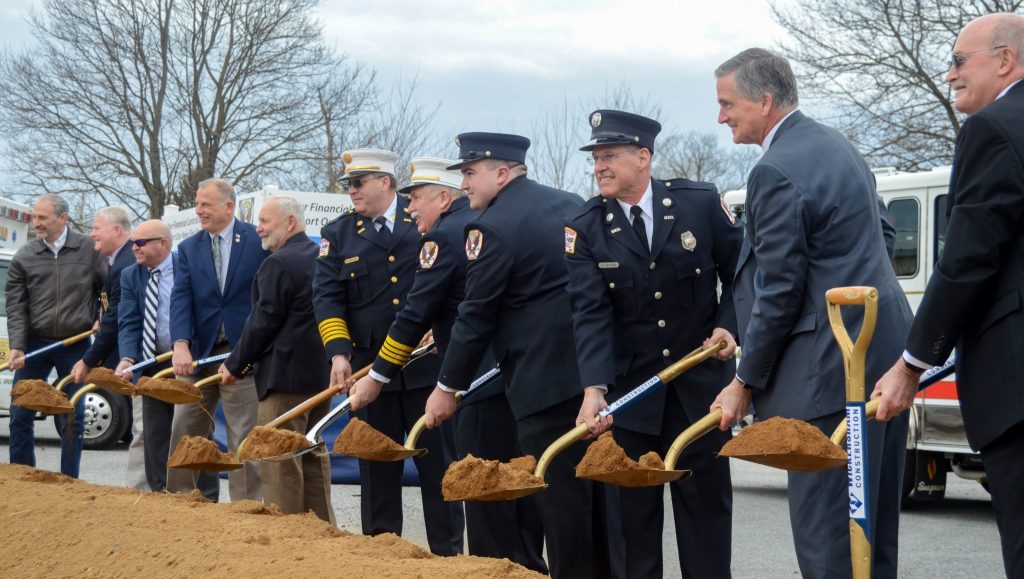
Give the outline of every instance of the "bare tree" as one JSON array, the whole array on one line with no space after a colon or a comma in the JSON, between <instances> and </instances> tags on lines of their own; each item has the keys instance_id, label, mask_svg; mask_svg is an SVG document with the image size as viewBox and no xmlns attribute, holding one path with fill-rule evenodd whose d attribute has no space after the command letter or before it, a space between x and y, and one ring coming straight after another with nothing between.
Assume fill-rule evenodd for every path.
<instances>
[{"instance_id":1,"label":"bare tree","mask_svg":"<svg viewBox=\"0 0 1024 579\"><path fill-rule=\"evenodd\" d=\"M431 108L417 100L417 91L420 85L420 81L418 72L410 78L399 77L388 92L389 96L371 115L362 130L359 145L379 148L397 153L401 162L396 167L396 178L402 183L412 174L408 169L408 162L412 157L424 155L431 151L447 149L451 139L437 135L432 124L441 103L437 103Z\"/></svg>"},{"instance_id":2,"label":"bare tree","mask_svg":"<svg viewBox=\"0 0 1024 579\"><path fill-rule=\"evenodd\" d=\"M39 46L19 53L7 52L0 57L0 127L4 132L6 152L21 186L37 191L56 191L80 195L82 212L92 206L119 203L133 208L139 217L160 215L165 204L192 205L196 183L211 176L223 176L248 188L269 173L323 156L313 137L322 132L327 117L346 114L345 105L362 100L339 97L340 84L327 88L331 77L365 72L341 59L323 44L319 28L310 15L318 0L45 0L41 11L30 18ZM323 101L313 98L320 88L327 95ZM324 104L339 107L325 115Z\"/></svg>"},{"instance_id":3,"label":"bare tree","mask_svg":"<svg viewBox=\"0 0 1024 579\"><path fill-rule=\"evenodd\" d=\"M658 145L654 172L662 178L670 178L681 177L697 181L714 182L721 192L744 187L747 174L762 153L758 147L722 147L716 135L710 132L689 131L682 133L670 134L663 138Z\"/></svg>"},{"instance_id":4,"label":"bare tree","mask_svg":"<svg viewBox=\"0 0 1024 579\"><path fill-rule=\"evenodd\" d=\"M894 165L906 169L921 169L950 162L960 118L953 107L950 91L944 80L955 35L966 22L985 13L1020 10L1020 0L986 0L970 3L956 3L945 0L853 0L847 3L824 0L799 0L772 3L774 19L790 33L791 40L783 43L783 51L798 64L797 71L806 100L820 104L829 123L840 128L874 164Z\"/></svg>"}]
</instances>

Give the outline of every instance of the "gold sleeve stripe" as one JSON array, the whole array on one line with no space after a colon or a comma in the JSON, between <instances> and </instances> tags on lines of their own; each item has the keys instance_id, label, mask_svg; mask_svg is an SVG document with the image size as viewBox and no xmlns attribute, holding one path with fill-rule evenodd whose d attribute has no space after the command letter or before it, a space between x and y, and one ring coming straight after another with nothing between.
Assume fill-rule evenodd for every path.
<instances>
[{"instance_id":1,"label":"gold sleeve stripe","mask_svg":"<svg viewBox=\"0 0 1024 579\"><path fill-rule=\"evenodd\" d=\"M412 348L403 345L395 341L389 336L388 336L380 350L379 354L382 358L390 363L400 366L404 366L408 361Z\"/></svg>"},{"instance_id":2,"label":"gold sleeve stripe","mask_svg":"<svg viewBox=\"0 0 1024 579\"><path fill-rule=\"evenodd\" d=\"M350 340L350 336L345 321L339 318L330 318L321 322L318 328L324 345L336 339L341 339Z\"/></svg>"},{"instance_id":3,"label":"gold sleeve stripe","mask_svg":"<svg viewBox=\"0 0 1024 579\"><path fill-rule=\"evenodd\" d=\"M385 341L385 345L393 348L397 351L402 352L409 354L414 350L413 346L403 344L394 340L389 334Z\"/></svg>"},{"instance_id":4,"label":"gold sleeve stripe","mask_svg":"<svg viewBox=\"0 0 1024 579\"><path fill-rule=\"evenodd\" d=\"M390 354L383 347L379 353L380 357L386 361L392 364L399 366L404 366L407 361L407 357L405 358L396 357Z\"/></svg>"}]
</instances>

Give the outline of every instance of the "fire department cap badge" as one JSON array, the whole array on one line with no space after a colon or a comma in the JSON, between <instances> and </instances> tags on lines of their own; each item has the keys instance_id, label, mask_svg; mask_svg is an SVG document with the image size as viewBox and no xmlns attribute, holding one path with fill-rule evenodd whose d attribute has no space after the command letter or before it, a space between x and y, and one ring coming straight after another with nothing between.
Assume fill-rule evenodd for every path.
<instances>
[{"instance_id":1,"label":"fire department cap badge","mask_svg":"<svg viewBox=\"0 0 1024 579\"><path fill-rule=\"evenodd\" d=\"M435 241L425 241L421 247L419 255L419 259L420 267L427 270L433 266L438 256L438 247Z\"/></svg>"},{"instance_id":2,"label":"fire department cap badge","mask_svg":"<svg viewBox=\"0 0 1024 579\"><path fill-rule=\"evenodd\" d=\"M681 243L683 248L688 251L693 252L697 244L697 241L694 235L690 231L686 231L681 234Z\"/></svg>"},{"instance_id":3,"label":"fire department cap badge","mask_svg":"<svg viewBox=\"0 0 1024 579\"><path fill-rule=\"evenodd\" d=\"M577 232L573 229L569 227L565 227L564 231L564 235L565 253L570 254L574 254L577 237Z\"/></svg>"},{"instance_id":4,"label":"fire department cap badge","mask_svg":"<svg viewBox=\"0 0 1024 579\"><path fill-rule=\"evenodd\" d=\"M465 246L467 258L469 260L476 260L479 256L482 249L483 240L483 236L481 231L477 229L473 229L468 232Z\"/></svg>"},{"instance_id":5,"label":"fire department cap badge","mask_svg":"<svg viewBox=\"0 0 1024 579\"><path fill-rule=\"evenodd\" d=\"M600 112L596 112L592 114L590 121L592 126L592 127L596 128L600 126L602 120L602 116Z\"/></svg>"}]
</instances>

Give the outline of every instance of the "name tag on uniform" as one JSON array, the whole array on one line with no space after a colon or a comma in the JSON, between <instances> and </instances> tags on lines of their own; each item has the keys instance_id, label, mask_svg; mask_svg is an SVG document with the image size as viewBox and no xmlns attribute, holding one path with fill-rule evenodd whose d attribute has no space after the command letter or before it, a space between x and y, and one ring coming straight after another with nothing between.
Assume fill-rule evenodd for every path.
<instances>
[{"instance_id":1,"label":"name tag on uniform","mask_svg":"<svg viewBox=\"0 0 1024 579\"><path fill-rule=\"evenodd\" d=\"M360 258L359 256L355 256L347 258L344 260L344 264L348 264L357 262L361 259Z\"/></svg>"},{"instance_id":2,"label":"name tag on uniform","mask_svg":"<svg viewBox=\"0 0 1024 579\"><path fill-rule=\"evenodd\" d=\"M665 220L674 220L676 216L672 215L664 215L663 218Z\"/></svg>"},{"instance_id":3,"label":"name tag on uniform","mask_svg":"<svg viewBox=\"0 0 1024 579\"><path fill-rule=\"evenodd\" d=\"M620 267L619 262L599 262L597 266L601 269L615 269Z\"/></svg>"}]
</instances>

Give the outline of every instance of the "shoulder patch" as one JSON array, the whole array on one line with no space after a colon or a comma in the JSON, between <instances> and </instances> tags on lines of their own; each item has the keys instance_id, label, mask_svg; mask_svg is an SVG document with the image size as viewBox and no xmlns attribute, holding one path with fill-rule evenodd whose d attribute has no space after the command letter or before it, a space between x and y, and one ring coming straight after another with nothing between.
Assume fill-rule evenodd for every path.
<instances>
[{"instance_id":1,"label":"shoulder patch","mask_svg":"<svg viewBox=\"0 0 1024 579\"><path fill-rule=\"evenodd\" d=\"M577 232L573 229L569 227L565 227L564 232L564 237L565 253L570 254L575 254L575 249L577 237Z\"/></svg>"},{"instance_id":2,"label":"shoulder patch","mask_svg":"<svg viewBox=\"0 0 1024 579\"><path fill-rule=\"evenodd\" d=\"M467 234L465 247L467 259L472 261L477 259L482 249L483 239L482 232L478 229L471 229Z\"/></svg>"},{"instance_id":3,"label":"shoulder patch","mask_svg":"<svg viewBox=\"0 0 1024 579\"><path fill-rule=\"evenodd\" d=\"M723 196L719 198L720 200L720 205L730 223L735 225L736 221L735 216L727 205Z\"/></svg>"},{"instance_id":4,"label":"shoulder patch","mask_svg":"<svg viewBox=\"0 0 1024 579\"><path fill-rule=\"evenodd\" d=\"M320 244L319 257L325 257L329 255L330 242L325 238L321 240Z\"/></svg>"},{"instance_id":5,"label":"shoulder patch","mask_svg":"<svg viewBox=\"0 0 1024 579\"><path fill-rule=\"evenodd\" d=\"M439 251L437 243L433 241L425 241L421 247L419 255L419 259L420 267L427 270L433 266L438 256Z\"/></svg>"}]
</instances>

